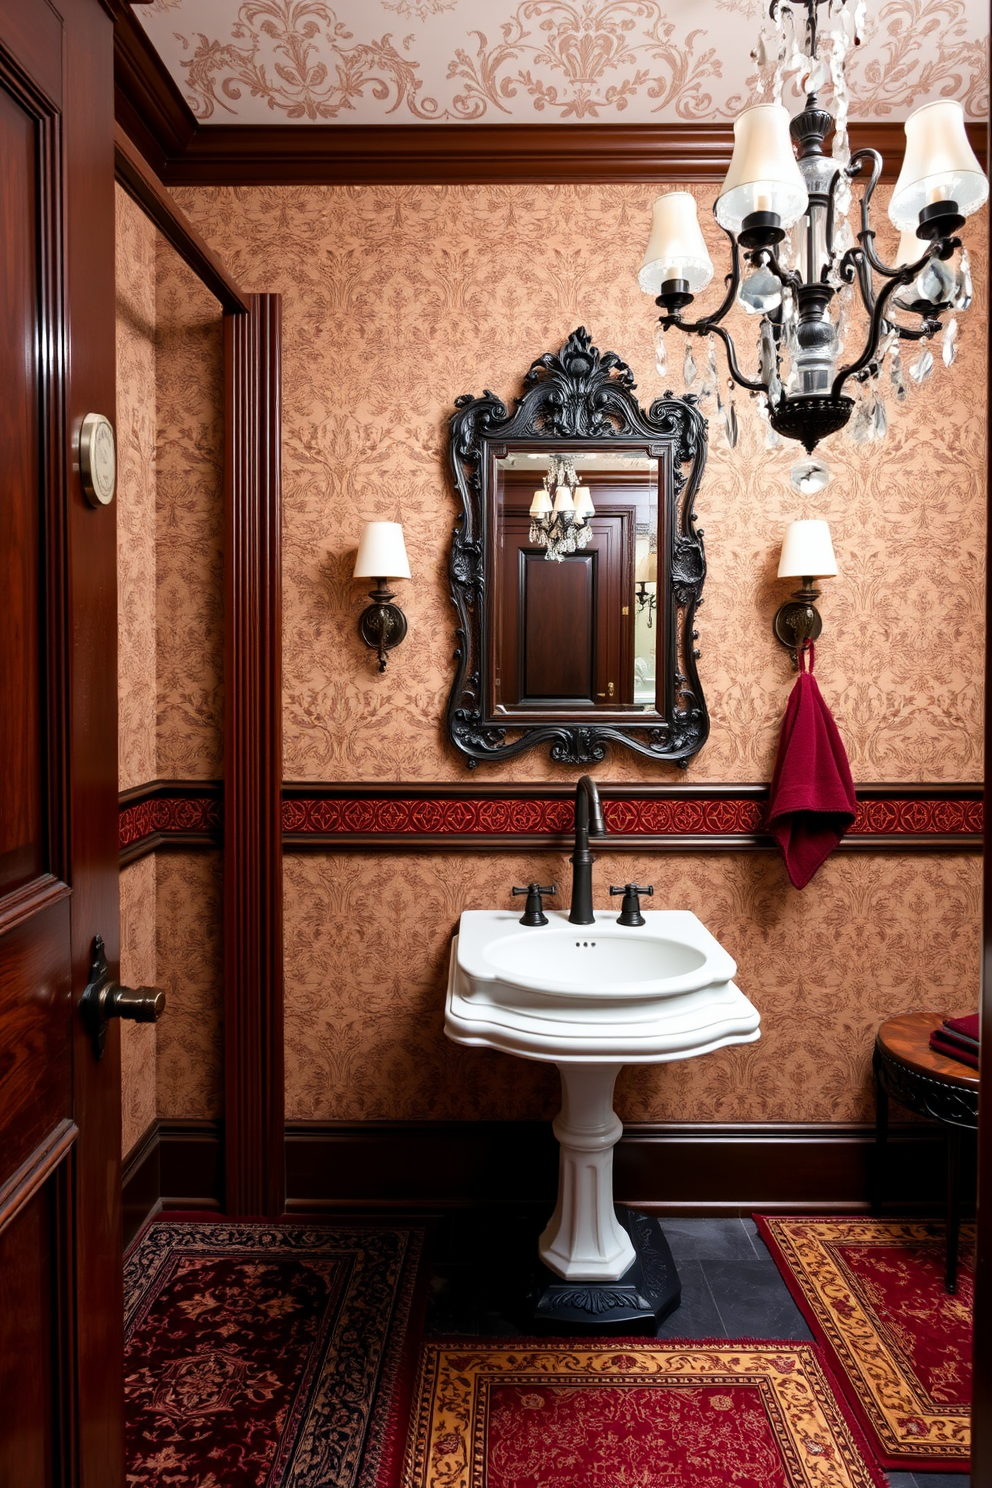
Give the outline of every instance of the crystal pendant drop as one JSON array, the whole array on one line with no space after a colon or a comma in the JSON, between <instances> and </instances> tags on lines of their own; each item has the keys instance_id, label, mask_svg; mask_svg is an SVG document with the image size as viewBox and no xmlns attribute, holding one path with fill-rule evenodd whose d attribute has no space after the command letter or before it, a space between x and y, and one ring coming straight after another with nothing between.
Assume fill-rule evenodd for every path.
<instances>
[{"instance_id":1,"label":"crystal pendant drop","mask_svg":"<svg viewBox=\"0 0 992 1488\"><path fill-rule=\"evenodd\" d=\"M910 365L908 370L911 378L918 385L922 384L932 372L934 363L932 354L928 348L924 348L916 359Z\"/></svg>"},{"instance_id":2,"label":"crystal pendant drop","mask_svg":"<svg viewBox=\"0 0 992 1488\"><path fill-rule=\"evenodd\" d=\"M971 306L973 295L973 288L968 250L964 249L961 255L960 265L957 276L957 290L953 302L953 308L959 312L964 312Z\"/></svg>"},{"instance_id":3,"label":"crystal pendant drop","mask_svg":"<svg viewBox=\"0 0 992 1488\"><path fill-rule=\"evenodd\" d=\"M769 320L762 320L759 342L759 379L768 386L777 364L777 351L773 326Z\"/></svg>"},{"instance_id":4,"label":"crystal pendant drop","mask_svg":"<svg viewBox=\"0 0 992 1488\"><path fill-rule=\"evenodd\" d=\"M683 365L683 376L684 382L687 388L691 386L697 375L697 367L694 359L692 353L691 345L687 341Z\"/></svg>"},{"instance_id":5,"label":"crystal pendant drop","mask_svg":"<svg viewBox=\"0 0 992 1488\"><path fill-rule=\"evenodd\" d=\"M877 440L883 439L887 432L887 416L884 401L877 390L871 412L872 437Z\"/></svg>"},{"instance_id":6,"label":"crystal pendant drop","mask_svg":"<svg viewBox=\"0 0 992 1488\"><path fill-rule=\"evenodd\" d=\"M831 474L829 468L820 459L811 458L798 461L790 469L790 477L793 488L803 495L813 495L824 489L830 480Z\"/></svg>"},{"instance_id":7,"label":"crystal pendant drop","mask_svg":"<svg viewBox=\"0 0 992 1488\"><path fill-rule=\"evenodd\" d=\"M783 389L779 374L777 370L773 370L768 387L768 399L771 407L776 408L782 397Z\"/></svg>"},{"instance_id":8,"label":"crystal pendant drop","mask_svg":"<svg viewBox=\"0 0 992 1488\"><path fill-rule=\"evenodd\" d=\"M660 326L656 330L655 345L655 367L659 376L663 377L667 374L668 362L664 329Z\"/></svg>"},{"instance_id":9,"label":"crystal pendant drop","mask_svg":"<svg viewBox=\"0 0 992 1488\"><path fill-rule=\"evenodd\" d=\"M867 443L873 438L873 430L871 414L866 400L860 400L848 427L850 441L859 446Z\"/></svg>"},{"instance_id":10,"label":"crystal pendant drop","mask_svg":"<svg viewBox=\"0 0 992 1488\"><path fill-rule=\"evenodd\" d=\"M953 316L948 322L945 328L942 339L942 358L945 366L950 367L956 359L957 349L958 322Z\"/></svg>"},{"instance_id":11,"label":"crystal pendant drop","mask_svg":"<svg viewBox=\"0 0 992 1488\"><path fill-rule=\"evenodd\" d=\"M730 382L730 396L723 413L724 430L728 445L732 449L736 448L739 436L739 427L733 395L733 383Z\"/></svg>"},{"instance_id":12,"label":"crystal pendant drop","mask_svg":"<svg viewBox=\"0 0 992 1488\"><path fill-rule=\"evenodd\" d=\"M762 267L752 271L743 282L738 292L739 301L749 313L767 313L778 308L782 302L782 283L769 269Z\"/></svg>"},{"instance_id":13,"label":"crystal pendant drop","mask_svg":"<svg viewBox=\"0 0 992 1488\"><path fill-rule=\"evenodd\" d=\"M890 358L890 381L894 396L900 402L906 401L907 391L903 378L902 362L900 349L897 344L893 349Z\"/></svg>"},{"instance_id":14,"label":"crystal pendant drop","mask_svg":"<svg viewBox=\"0 0 992 1488\"><path fill-rule=\"evenodd\" d=\"M916 279L916 287L921 297L935 304L949 302L957 286L956 274L938 259L932 258Z\"/></svg>"}]
</instances>

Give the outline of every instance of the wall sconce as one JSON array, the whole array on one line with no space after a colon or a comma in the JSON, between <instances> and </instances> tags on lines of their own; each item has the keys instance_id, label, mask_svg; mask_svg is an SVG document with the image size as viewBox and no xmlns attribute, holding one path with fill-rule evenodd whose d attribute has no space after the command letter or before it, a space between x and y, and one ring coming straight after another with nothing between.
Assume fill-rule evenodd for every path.
<instances>
[{"instance_id":1,"label":"wall sconce","mask_svg":"<svg viewBox=\"0 0 992 1488\"><path fill-rule=\"evenodd\" d=\"M657 551L647 552L638 562L635 571L635 596L639 613L648 607L647 628L653 628L653 613L657 605Z\"/></svg>"},{"instance_id":2,"label":"wall sconce","mask_svg":"<svg viewBox=\"0 0 992 1488\"><path fill-rule=\"evenodd\" d=\"M822 620L815 603L821 593L815 586L816 577L836 576L838 571L828 523L821 519L802 519L791 522L785 532L777 578L801 578L802 586L776 613L773 624L774 634L781 643L791 651L795 662L797 652L807 640L816 641L821 634Z\"/></svg>"},{"instance_id":3,"label":"wall sconce","mask_svg":"<svg viewBox=\"0 0 992 1488\"><path fill-rule=\"evenodd\" d=\"M368 594L373 603L365 609L359 619L359 634L369 648L378 651L379 673L385 672L387 660L386 653L400 644L407 634L408 622L402 610L392 602L394 595L387 587L387 577L407 579L411 577L401 524L397 522L371 521L365 524L357 553L354 571L354 578L374 578L377 586Z\"/></svg>"}]
</instances>

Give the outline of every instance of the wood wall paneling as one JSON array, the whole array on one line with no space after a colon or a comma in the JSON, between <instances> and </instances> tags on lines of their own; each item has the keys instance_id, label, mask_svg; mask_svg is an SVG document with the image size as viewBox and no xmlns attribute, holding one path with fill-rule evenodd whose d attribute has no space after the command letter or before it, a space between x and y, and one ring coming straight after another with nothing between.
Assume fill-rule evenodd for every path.
<instances>
[{"instance_id":1,"label":"wood wall paneling","mask_svg":"<svg viewBox=\"0 0 992 1488\"><path fill-rule=\"evenodd\" d=\"M479 1205L554 1204L558 1169L557 1145L548 1122L514 1121L289 1123L285 1127L287 1213L313 1213L360 1208L447 1208ZM637 1123L627 1126L615 1152L616 1192L621 1200L666 1215L735 1215L759 1207L785 1212L798 1208L815 1212L867 1211L874 1130L858 1125ZM160 1204L165 1209L216 1209L222 1204L223 1135L217 1122L160 1122L126 1171L124 1205L134 1232ZM891 1130L885 1193L886 1212L941 1212L944 1194L945 1146L943 1131L930 1123L896 1124Z\"/></svg>"},{"instance_id":2,"label":"wood wall paneling","mask_svg":"<svg viewBox=\"0 0 992 1488\"><path fill-rule=\"evenodd\" d=\"M253 294L248 315L225 315L225 797L224 801L225 1005L225 1160L227 1213L276 1215L282 1212L284 1188L282 1133L284 1101L281 781L282 697L281 691L280 400L280 297Z\"/></svg>"}]
</instances>

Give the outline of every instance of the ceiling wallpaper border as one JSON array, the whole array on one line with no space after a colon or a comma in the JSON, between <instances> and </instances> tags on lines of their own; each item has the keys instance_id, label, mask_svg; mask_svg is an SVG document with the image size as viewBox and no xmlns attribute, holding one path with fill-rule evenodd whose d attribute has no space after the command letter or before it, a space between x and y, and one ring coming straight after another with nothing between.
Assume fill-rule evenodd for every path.
<instances>
[{"instance_id":1,"label":"ceiling wallpaper border","mask_svg":"<svg viewBox=\"0 0 992 1488\"><path fill-rule=\"evenodd\" d=\"M523 184L670 183L721 181L729 166L733 137L731 123L572 124L220 125L200 125L134 15L126 14L115 24L115 115L119 124L167 185ZM887 165L882 180L895 180L904 140L901 122L851 122L852 146L879 149ZM987 126L968 122L969 137L980 159L987 159Z\"/></svg>"}]
</instances>

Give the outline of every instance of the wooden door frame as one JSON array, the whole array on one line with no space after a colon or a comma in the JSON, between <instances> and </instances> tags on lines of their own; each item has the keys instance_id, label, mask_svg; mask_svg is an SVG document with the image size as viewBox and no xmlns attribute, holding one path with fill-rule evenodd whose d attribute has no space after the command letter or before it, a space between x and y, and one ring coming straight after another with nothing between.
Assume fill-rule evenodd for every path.
<instances>
[{"instance_id":1,"label":"wooden door frame","mask_svg":"<svg viewBox=\"0 0 992 1488\"><path fill-rule=\"evenodd\" d=\"M115 141L116 179L222 306L224 346L224 597L223 967L224 983L224 1209L229 1215L274 1217L283 1213L285 1198L284 1157L283 950L281 797L282 767L281 645L281 297L244 293L118 125Z\"/></svg>"}]
</instances>

